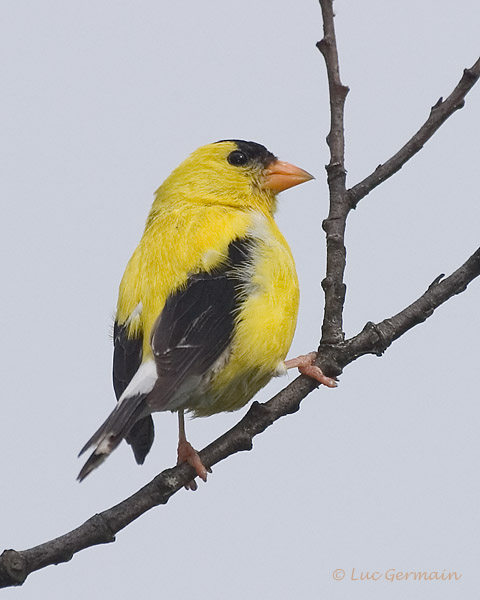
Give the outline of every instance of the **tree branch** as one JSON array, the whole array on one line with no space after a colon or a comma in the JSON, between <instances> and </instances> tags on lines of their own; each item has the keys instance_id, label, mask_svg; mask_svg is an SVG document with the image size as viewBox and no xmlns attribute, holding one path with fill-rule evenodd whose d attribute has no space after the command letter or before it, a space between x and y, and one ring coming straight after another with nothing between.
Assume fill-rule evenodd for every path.
<instances>
[{"instance_id":1,"label":"tree branch","mask_svg":"<svg viewBox=\"0 0 480 600\"><path fill-rule=\"evenodd\" d=\"M344 161L345 146L344 129L344 106L349 89L341 83L333 13L332 0L320 0L323 19L324 38L316 44L325 59L329 88L331 122L327 142L330 149L330 162L326 167L330 198L329 216L322 223L326 236L327 257L326 262L326 276L322 282L325 295L325 305L322 329L322 344L338 344L344 340L343 325L343 311L346 289L343 279L346 262L346 249L344 243L346 220L350 207L346 192L346 173Z\"/></svg>"},{"instance_id":2,"label":"tree branch","mask_svg":"<svg viewBox=\"0 0 480 600\"><path fill-rule=\"evenodd\" d=\"M172 496L194 477L194 470L186 464L165 470L137 492L119 504L92 517L79 527L64 535L25 551L5 550L0 557L0 587L21 585L30 573L50 565L69 561L75 553L92 546L113 542L117 533L153 507L167 503ZM341 372L345 366L366 354L381 355L391 343L412 328L430 317L436 308L453 296L464 291L470 282L480 275L480 247L465 263L446 279L437 278L422 296L398 314L377 324L368 323L358 335L338 345L321 347L319 353L319 363L326 372ZM264 404L254 403L238 424L204 449L199 455L206 466L212 466L238 452L252 449L254 437L262 432L279 419L298 410L301 402L318 384L306 376L300 376L279 393Z\"/></svg>"},{"instance_id":3,"label":"tree branch","mask_svg":"<svg viewBox=\"0 0 480 600\"><path fill-rule=\"evenodd\" d=\"M335 361L340 369L365 354L374 354L380 357L392 343L412 328L428 319L438 307L453 296L463 292L471 281L480 275L480 248L478 248L466 262L447 278L443 279L443 274L436 278L423 295L410 305L394 316L376 324L369 322L359 334L345 342L342 348L334 349Z\"/></svg>"},{"instance_id":4,"label":"tree branch","mask_svg":"<svg viewBox=\"0 0 480 600\"><path fill-rule=\"evenodd\" d=\"M470 69L465 69L459 82L447 99L440 98L431 109L428 119L404 146L393 156L383 164L379 165L373 173L348 190L347 195L351 208L355 208L359 202L363 198L375 188L401 169L407 161L415 155L452 114L464 106L464 98L478 80L480 76L480 57Z\"/></svg>"}]
</instances>

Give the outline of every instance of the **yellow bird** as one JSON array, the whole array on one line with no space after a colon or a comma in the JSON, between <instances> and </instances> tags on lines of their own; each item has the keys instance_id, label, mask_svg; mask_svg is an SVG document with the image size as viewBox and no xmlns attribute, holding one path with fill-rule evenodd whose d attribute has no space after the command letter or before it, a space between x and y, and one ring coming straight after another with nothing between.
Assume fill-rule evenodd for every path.
<instances>
[{"instance_id":1,"label":"yellow bird","mask_svg":"<svg viewBox=\"0 0 480 600\"><path fill-rule=\"evenodd\" d=\"M120 285L114 333L113 381L118 403L111 414L85 445L80 454L95 447L77 478L81 481L125 439L132 447L137 463L142 464L153 443L154 429L151 413L159 411L177 411L179 416L178 462L188 461L205 481L207 470L185 436L184 411L190 411L197 417L242 408L273 376L285 373L287 368L295 367L332 388L336 383L312 365L311 354L284 362L295 331L299 299L298 281L290 249L273 219L277 202L275 194L313 178L306 171L278 159L261 144L239 140L225 140L199 148L174 170L157 191L142 238L127 266Z\"/></svg>"}]
</instances>

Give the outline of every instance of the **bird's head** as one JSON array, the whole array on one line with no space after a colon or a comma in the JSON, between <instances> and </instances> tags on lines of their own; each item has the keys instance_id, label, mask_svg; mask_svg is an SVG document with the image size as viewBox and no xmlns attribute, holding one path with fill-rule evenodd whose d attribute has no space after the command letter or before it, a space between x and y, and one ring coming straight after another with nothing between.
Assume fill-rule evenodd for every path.
<instances>
[{"instance_id":1,"label":"bird's head","mask_svg":"<svg viewBox=\"0 0 480 600\"><path fill-rule=\"evenodd\" d=\"M313 178L309 173L293 165L279 160L262 145L251 141L233 140L223 140L199 148L174 170L157 191L157 202L175 198L197 203L221 205L243 209L254 208L270 212L275 211L275 194Z\"/></svg>"}]
</instances>

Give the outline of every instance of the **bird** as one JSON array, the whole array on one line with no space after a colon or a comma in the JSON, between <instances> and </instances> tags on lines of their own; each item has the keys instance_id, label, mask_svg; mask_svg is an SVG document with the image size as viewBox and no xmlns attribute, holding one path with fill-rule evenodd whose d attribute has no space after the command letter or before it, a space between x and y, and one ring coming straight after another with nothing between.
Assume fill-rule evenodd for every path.
<instances>
[{"instance_id":1,"label":"bird","mask_svg":"<svg viewBox=\"0 0 480 600\"><path fill-rule=\"evenodd\" d=\"M188 462L202 480L206 481L208 469L186 437L184 412L200 417L240 409L272 378L294 367L328 387L335 387L336 383L313 364L315 352L285 361L295 331L299 302L299 285L291 250L274 220L278 193L314 178L307 171L279 159L264 146L256 142L233 139L219 141L198 148L171 173L155 193L143 235L127 266L120 284L113 334L113 383L117 404L105 421L82 448L80 455L94 448L77 477L80 481L103 462L123 439L131 446L136 462L142 465L154 441L153 412L167 411L178 412L179 434L176 463ZM196 482L192 480L187 488L196 489Z\"/></svg>"}]
</instances>

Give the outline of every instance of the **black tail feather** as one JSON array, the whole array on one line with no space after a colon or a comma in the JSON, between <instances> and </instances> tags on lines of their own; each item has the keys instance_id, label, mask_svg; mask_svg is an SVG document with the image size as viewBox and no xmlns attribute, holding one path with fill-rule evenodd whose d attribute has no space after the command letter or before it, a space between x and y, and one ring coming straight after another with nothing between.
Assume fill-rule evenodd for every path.
<instances>
[{"instance_id":1,"label":"black tail feather","mask_svg":"<svg viewBox=\"0 0 480 600\"><path fill-rule=\"evenodd\" d=\"M88 459L79 474L77 479L81 481L93 470L101 464L106 458L120 443L129 433L132 429L137 421L142 418L145 408L145 404L146 394L138 394L138 395L127 398L118 404L106 420L102 425L87 442L80 452L79 456L92 446L96 446L95 450ZM144 459L148 449L143 458Z\"/></svg>"},{"instance_id":2,"label":"black tail feather","mask_svg":"<svg viewBox=\"0 0 480 600\"><path fill-rule=\"evenodd\" d=\"M150 450L154 440L154 424L151 415L140 419L133 425L125 439L132 448L137 464L143 464L146 456Z\"/></svg>"},{"instance_id":3,"label":"black tail feather","mask_svg":"<svg viewBox=\"0 0 480 600\"><path fill-rule=\"evenodd\" d=\"M107 458L108 454L103 453L98 455L95 450L90 456L82 468L77 478L79 482L83 481L88 474L96 468Z\"/></svg>"}]
</instances>

